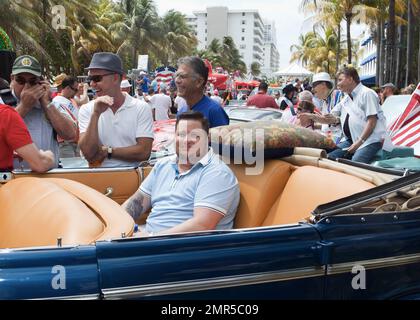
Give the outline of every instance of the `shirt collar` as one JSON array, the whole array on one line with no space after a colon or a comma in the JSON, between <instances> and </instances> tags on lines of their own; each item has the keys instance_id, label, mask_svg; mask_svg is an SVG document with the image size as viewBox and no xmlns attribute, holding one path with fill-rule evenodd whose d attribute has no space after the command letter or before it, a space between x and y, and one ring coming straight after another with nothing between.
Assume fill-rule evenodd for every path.
<instances>
[{"instance_id":1,"label":"shirt collar","mask_svg":"<svg viewBox=\"0 0 420 320\"><path fill-rule=\"evenodd\" d=\"M353 98L353 99L357 97L357 95L361 92L362 88L362 83L359 83L356 87L352 92L351 94Z\"/></svg>"},{"instance_id":2,"label":"shirt collar","mask_svg":"<svg viewBox=\"0 0 420 320\"><path fill-rule=\"evenodd\" d=\"M120 108L118 108L117 112L119 112L121 110L128 109L133 107L137 104L135 104L136 100L133 98L127 93L123 92L125 99L123 103Z\"/></svg>"},{"instance_id":3,"label":"shirt collar","mask_svg":"<svg viewBox=\"0 0 420 320\"><path fill-rule=\"evenodd\" d=\"M209 98L204 95L203 96L193 107L192 105L191 109L192 109L196 108L202 104L206 99L206 98L209 99L211 98Z\"/></svg>"},{"instance_id":4,"label":"shirt collar","mask_svg":"<svg viewBox=\"0 0 420 320\"><path fill-rule=\"evenodd\" d=\"M202 158L197 163L192 166L190 170L183 174L185 174L191 172L191 170L199 165L200 165L203 167L205 167L210 164L210 163L215 155L215 154L212 148L210 146L209 149L206 155ZM177 170L177 166L178 156L175 154L169 157L169 161L173 167Z\"/></svg>"}]
</instances>

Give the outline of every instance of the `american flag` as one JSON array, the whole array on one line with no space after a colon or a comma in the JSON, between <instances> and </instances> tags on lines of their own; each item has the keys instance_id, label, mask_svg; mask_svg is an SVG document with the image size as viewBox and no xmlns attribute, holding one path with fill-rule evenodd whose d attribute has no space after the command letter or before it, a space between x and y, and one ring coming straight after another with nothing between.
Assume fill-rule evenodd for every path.
<instances>
[{"instance_id":1,"label":"american flag","mask_svg":"<svg viewBox=\"0 0 420 320\"><path fill-rule=\"evenodd\" d=\"M162 81L167 85L169 85L172 79L172 77L176 71L176 69L172 67L168 66L169 67L163 66L162 67L158 67L155 71L155 78L159 85Z\"/></svg>"},{"instance_id":2,"label":"american flag","mask_svg":"<svg viewBox=\"0 0 420 320\"><path fill-rule=\"evenodd\" d=\"M416 89L412 95L410 101L408 105L404 111L390 126L388 130L390 134L391 139L394 145L405 146L414 148L414 152L417 157L420 157L420 82Z\"/></svg>"}]
</instances>

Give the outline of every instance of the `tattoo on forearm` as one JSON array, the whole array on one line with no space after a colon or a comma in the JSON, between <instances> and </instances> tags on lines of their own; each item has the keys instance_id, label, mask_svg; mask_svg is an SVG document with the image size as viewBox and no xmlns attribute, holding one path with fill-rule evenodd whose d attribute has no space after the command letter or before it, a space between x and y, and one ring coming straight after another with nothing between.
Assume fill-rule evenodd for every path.
<instances>
[{"instance_id":1,"label":"tattoo on forearm","mask_svg":"<svg viewBox=\"0 0 420 320\"><path fill-rule=\"evenodd\" d=\"M137 193L139 194L134 195L127 204L125 210L131 215L134 220L137 220L143 212L143 203L144 197L141 193Z\"/></svg>"}]
</instances>

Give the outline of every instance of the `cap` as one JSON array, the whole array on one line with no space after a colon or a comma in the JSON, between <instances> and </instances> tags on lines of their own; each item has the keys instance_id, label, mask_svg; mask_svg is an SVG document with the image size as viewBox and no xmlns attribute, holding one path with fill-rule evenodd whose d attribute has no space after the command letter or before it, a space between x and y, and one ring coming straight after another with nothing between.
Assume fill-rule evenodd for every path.
<instances>
[{"instance_id":1,"label":"cap","mask_svg":"<svg viewBox=\"0 0 420 320\"><path fill-rule=\"evenodd\" d=\"M37 59L31 56L27 55L23 55L15 59L12 69L12 75L16 75L22 73L29 73L39 77L41 76L41 68L40 64Z\"/></svg>"},{"instance_id":2,"label":"cap","mask_svg":"<svg viewBox=\"0 0 420 320\"><path fill-rule=\"evenodd\" d=\"M123 88L130 88L131 86L130 82L129 81L125 79L126 80L122 80L120 87Z\"/></svg>"},{"instance_id":3,"label":"cap","mask_svg":"<svg viewBox=\"0 0 420 320\"><path fill-rule=\"evenodd\" d=\"M57 87L61 86L63 81L67 76L65 73L61 73L61 74L55 77L54 80L54 84L53 82L52 87Z\"/></svg>"},{"instance_id":4,"label":"cap","mask_svg":"<svg viewBox=\"0 0 420 320\"><path fill-rule=\"evenodd\" d=\"M92 58L91 62L89 66L86 70L97 69L107 70L121 75L124 74L124 70L123 70L121 58L116 54L108 52L98 52L100 53L95 53Z\"/></svg>"},{"instance_id":5,"label":"cap","mask_svg":"<svg viewBox=\"0 0 420 320\"><path fill-rule=\"evenodd\" d=\"M386 88L391 87L389 88L395 89L396 88L394 84L392 83L387 83L383 85L382 84L381 88Z\"/></svg>"},{"instance_id":6,"label":"cap","mask_svg":"<svg viewBox=\"0 0 420 320\"><path fill-rule=\"evenodd\" d=\"M334 85L334 83L331 78L329 74L326 72L320 72L322 73L318 73L313 76L313 78L312 83L314 88L315 84L315 83L320 82L328 82Z\"/></svg>"}]
</instances>

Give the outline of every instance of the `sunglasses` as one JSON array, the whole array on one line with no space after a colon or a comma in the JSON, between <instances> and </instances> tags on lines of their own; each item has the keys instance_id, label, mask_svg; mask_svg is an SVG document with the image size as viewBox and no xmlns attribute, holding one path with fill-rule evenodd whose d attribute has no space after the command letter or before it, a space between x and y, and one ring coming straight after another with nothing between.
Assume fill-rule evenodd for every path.
<instances>
[{"instance_id":1,"label":"sunglasses","mask_svg":"<svg viewBox=\"0 0 420 320\"><path fill-rule=\"evenodd\" d=\"M15 80L19 85L25 85L27 83L31 86L33 86L39 83L40 82L40 78L38 77L27 80L25 78L21 77L16 77Z\"/></svg>"},{"instance_id":2,"label":"sunglasses","mask_svg":"<svg viewBox=\"0 0 420 320\"><path fill-rule=\"evenodd\" d=\"M92 75L87 77L86 81L89 82L94 81L92 82L97 82L97 83L102 81L104 76L112 75L116 73L106 73L108 74L98 75Z\"/></svg>"}]
</instances>

